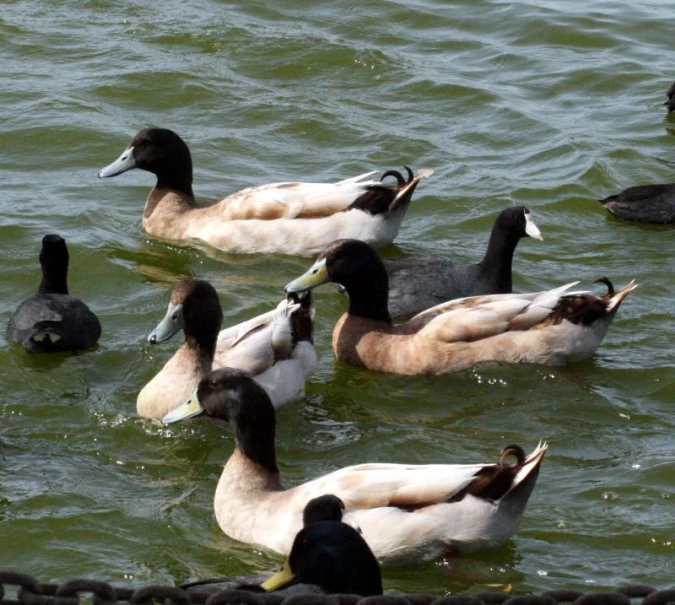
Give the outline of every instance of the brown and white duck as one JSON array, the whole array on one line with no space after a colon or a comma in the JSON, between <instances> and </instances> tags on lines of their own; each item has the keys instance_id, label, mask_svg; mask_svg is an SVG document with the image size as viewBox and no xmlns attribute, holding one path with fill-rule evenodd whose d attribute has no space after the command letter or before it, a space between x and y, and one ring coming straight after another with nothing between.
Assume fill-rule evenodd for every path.
<instances>
[{"instance_id":1,"label":"brown and white duck","mask_svg":"<svg viewBox=\"0 0 675 605\"><path fill-rule=\"evenodd\" d=\"M190 151L179 135L169 129L147 128L139 131L119 158L99 172L99 177L114 177L135 167L156 174L157 182L147 198L142 221L144 230L155 237L179 241L198 239L222 251L232 253L279 253L308 256L316 254L337 237L354 237L378 246L392 242L396 236L413 194L421 178L430 175L432 170L421 170L416 177L408 168L408 179L395 171L386 171L379 180L367 180L374 172L332 183L283 182L247 188L221 200L198 204L193 193L193 169ZM396 179L395 185L380 182L390 175Z\"/></svg>"},{"instance_id":2,"label":"brown and white duck","mask_svg":"<svg viewBox=\"0 0 675 605\"><path fill-rule=\"evenodd\" d=\"M275 411L265 391L245 372L226 368L213 371L202 379L190 400L166 416L163 422L170 423L203 413L213 418L229 422L235 434L235 449L225 466L216 489L214 504L216 518L222 530L233 539L266 547L283 554L288 553L303 522L303 509L311 499L326 493L334 494L344 502L347 511L361 529L363 537L375 555L383 562L402 562L421 563L448 553L464 553L496 546L508 539L515 531L534 487L547 446L541 443L529 456L516 444L504 448L497 464L438 464L420 465L373 463L346 467L292 488L283 488L275 451Z\"/></svg>"},{"instance_id":3,"label":"brown and white duck","mask_svg":"<svg viewBox=\"0 0 675 605\"><path fill-rule=\"evenodd\" d=\"M311 297L290 296L271 311L221 331L222 312L217 293L211 284L203 280L184 279L175 286L165 317L147 338L150 344L164 343L180 330L184 330L185 342L154 378L144 386L137 398L137 412L143 417L160 419L187 399L203 376L214 368L233 367L245 370L267 391L274 405L278 407L303 395L306 379L316 365L317 360L313 342L313 319L314 311Z\"/></svg>"},{"instance_id":4,"label":"brown and white duck","mask_svg":"<svg viewBox=\"0 0 675 605\"><path fill-rule=\"evenodd\" d=\"M286 286L287 293L301 292L330 281L340 284L349 295L349 309L339 320L333 332L333 349L337 358L354 365L378 371L409 375L445 373L465 369L482 362L534 363L550 365L562 365L590 357L601 343L622 300L636 287L633 282L615 292L609 280L604 280L608 287L607 295L599 296L585 292L569 292L574 283L547 291L523 294L488 295L459 299L435 306L415 316L405 323L393 325L388 310L388 277L383 262L369 245L355 240L340 240L329 245L306 273Z\"/></svg>"}]
</instances>

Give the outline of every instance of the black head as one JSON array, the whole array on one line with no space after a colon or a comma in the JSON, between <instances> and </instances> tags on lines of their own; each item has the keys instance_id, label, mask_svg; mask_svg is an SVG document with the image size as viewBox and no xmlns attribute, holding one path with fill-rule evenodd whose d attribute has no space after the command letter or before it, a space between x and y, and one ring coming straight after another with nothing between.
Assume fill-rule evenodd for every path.
<instances>
[{"instance_id":1,"label":"black head","mask_svg":"<svg viewBox=\"0 0 675 605\"><path fill-rule=\"evenodd\" d=\"M528 236L527 230L528 220L528 215L531 221L531 212L525 206L512 206L505 209L500 213L495 221L495 228L499 228L502 232L506 233L511 237L518 239Z\"/></svg>"},{"instance_id":2,"label":"black head","mask_svg":"<svg viewBox=\"0 0 675 605\"><path fill-rule=\"evenodd\" d=\"M333 242L321 253L313 267L317 267L325 261L325 270L329 280L339 284L345 289L350 299L349 313L374 320L392 323L388 310L388 276L385 266L373 248L368 244L362 241L353 239L341 239Z\"/></svg>"},{"instance_id":3,"label":"black head","mask_svg":"<svg viewBox=\"0 0 675 605\"><path fill-rule=\"evenodd\" d=\"M231 368L222 368L212 371L199 381L196 393L198 400L206 415L229 422L234 426L265 420L273 423L274 415L274 409L267 393L248 373L242 370Z\"/></svg>"},{"instance_id":4,"label":"black head","mask_svg":"<svg viewBox=\"0 0 675 605\"><path fill-rule=\"evenodd\" d=\"M138 132L129 145L117 160L102 169L99 173L100 178L113 177L136 168L148 171L158 176L156 187L176 190L192 197L192 161L190 152L185 142L174 132L168 129L152 128L146 128Z\"/></svg>"},{"instance_id":5,"label":"black head","mask_svg":"<svg viewBox=\"0 0 675 605\"><path fill-rule=\"evenodd\" d=\"M167 175L171 172L192 172L192 161L189 149L181 137L172 130L160 128L146 128L139 131L130 143L129 148L133 148L132 152L137 168L143 169L155 174L159 177Z\"/></svg>"},{"instance_id":6,"label":"black head","mask_svg":"<svg viewBox=\"0 0 675 605\"><path fill-rule=\"evenodd\" d=\"M68 294L67 281L67 274L69 262L69 255L65 240L57 234L50 234L43 237L41 251L39 257L42 273L42 281L38 292L45 293Z\"/></svg>"},{"instance_id":7,"label":"black head","mask_svg":"<svg viewBox=\"0 0 675 605\"><path fill-rule=\"evenodd\" d=\"M356 283L366 285L375 280L379 281L387 279L387 273L383 263L373 248L365 242L354 239L342 239L332 242L321 254L317 260L325 259L327 271L331 281L341 284L349 291L348 285Z\"/></svg>"},{"instance_id":8,"label":"black head","mask_svg":"<svg viewBox=\"0 0 675 605\"><path fill-rule=\"evenodd\" d=\"M203 280L186 279L180 281L175 287L171 297L171 303L175 305L182 304L184 331L187 337L194 335L198 340L203 341L213 339L215 343L222 324L222 310L216 290L211 284Z\"/></svg>"},{"instance_id":9,"label":"black head","mask_svg":"<svg viewBox=\"0 0 675 605\"><path fill-rule=\"evenodd\" d=\"M332 494L327 494L311 500L306 504L303 513L303 526L320 521L341 521L345 512L345 506L343 501L338 497Z\"/></svg>"},{"instance_id":10,"label":"black head","mask_svg":"<svg viewBox=\"0 0 675 605\"><path fill-rule=\"evenodd\" d=\"M206 415L229 422L235 433L237 446L248 458L272 471L277 472L275 449L275 410L267 393L246 371L230 368L222 368L209 373L199 382L196 392L198 402Z\"/></svg>"},{"instance_id":11,"label":"black head","mask_svg":"<svg viewBox=\"0 0 675 605\"><path fill-rule=\"evenodd\" d=\"M222 311L216 290L209 283L203 280L183 279L174 287L165 317L151 333L148 338L149 344L158 344L168 340L183 328L188 346L202 349L213 358L215 351L218 335L222 324Z\"/></svg>"},{"instance_id":12,"label":"black head","mask_svg":"<svg viewBox=\"0 0 675 605\"><path fill-rule=\"evenodd\" d=\"M329 593L338 594L355 594L363 596L382 595L382 585L381 574L378 562L365 541L358 532L344 523L333 521L320 521L303 528L296 536L288 560L294 583L316 584Z\"/></svg>"}]
</instances>

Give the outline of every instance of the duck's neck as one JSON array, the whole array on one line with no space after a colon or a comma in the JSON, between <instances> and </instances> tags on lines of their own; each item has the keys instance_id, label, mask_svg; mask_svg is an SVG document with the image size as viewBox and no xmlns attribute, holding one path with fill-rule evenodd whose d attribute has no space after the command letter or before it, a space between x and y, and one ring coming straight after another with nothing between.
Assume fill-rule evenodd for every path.
<instances>
[{"instance_id":1,"label":"duck's neck","mask_svg":"<svg viewBox=\"0 0 675 605\"><path fill-rule=\"evenodd\" d=\"M392 321L388 309L388 277L385 271L376 275L368 276L368 279L355 279L347 283L343 284L349 297L349 305L348 314L354 315L381 322L391 325Z\"/></svg>"},{"instance_id":2,"label":"duck's neck","mask_svg":"<svg viewBox=\"0 0 675 605\"><path fill-rule=\"evenodd\" d=\"M492 230L487 250L485 256L479 264L485 269L495 273L500 291L507 292L511 292L512 288L512 263L514 253L520 238L513 235L500 229L499 225L496 223Z\"/></svg>"},{"instance_id":3,"label":"duck's neck","mask_svg":"<svg viewBox=\"0 0 675 605\"><path fill-rule=\"evenodd\" d=\"M243 426L238 425L235 429L236 448L240 453L251 461L263 468L266 472L279 476L279 471L276 460L275 441L275 427L274 422L270 423L263 419L260 423L254 421Z\"/></svg>"},{"instance_id":4,"label":"duck's neck","mask_svg":"<svg viewBox=\"0 0 675 605\"><path fill-rule=\"evenodd\" d=\"M157 182L155 187L158 189L168 189L173 190L190 197L194 201L194 195L192 187L192 166L190 162L189 166L183 167L176 167L174 170L163 172L157 175Z\"/></svg>"},{"instance_id":5,"label":"duck's neck","mask_svg":"<svg viewBox=\"0 0 675 605\"><path fill-rule=\"evenodd\" d=\"M39 287L38 292L42 294L69 294L67 283L67 267L55 267L47 265L42 267L42 279Z\"/></svg>"},{"instance_id":6,"label":"duck's neck","mask_svg":"<svg viewBox=\"0 0 675 605\"><path fill-rule=\"evenodd\" d=\"M200 325L198 327L192 328L186 325L184 328L186 347L190 350L195 352L201 362L205 364L210 371L215 354L220 324L216 325Z\"/></svg>"}]
</instances>

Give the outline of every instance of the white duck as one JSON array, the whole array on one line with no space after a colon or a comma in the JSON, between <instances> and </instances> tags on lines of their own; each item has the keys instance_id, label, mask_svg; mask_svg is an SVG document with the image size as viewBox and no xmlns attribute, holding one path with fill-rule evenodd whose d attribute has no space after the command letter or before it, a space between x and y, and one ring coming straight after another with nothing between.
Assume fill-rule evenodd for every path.
<instances>
[{"instance_id":1,"label":"white duck","mask_svg":"<svg viewBox=\"0 0 675 605\"><path fill-rule=\"evenodd\" d=\"M415 177L408 168L408 180L396 171L385 172L380 180L364 180L374 172L332 183L283 182L247 188L221 200L197 205L192 189L193 173L191 154L185 142L174 131L157 128L146 128L138 132L127 148L117 160L100 171L98 177L113 177L134 168L139 168L157 175L157 181L146 201L142 222L146 232L158 238L181 241L199 239L220 250L231 253L255 253L276 252L294 255L313 256L336 238L351 237L379 246L392 242L397 234L413 193L420 179L431 174L432 170L423 170ZM389 185L381 182L386 176L394 176L397 184Z\"/></svg>"},{"instance_id":2,"label":"white duck","mask_svg":"<svg viewBox=\"0 0 675 605\"><path fill-rule=\"evenodd\" d=\"M281 301L274 310L219 332L222 322L222 312L216 290L207 281L186 279L179 282L173 291L166 315L147 339L152 345L165 342L182 329L185 334L185 342L159 372L140 392L137 399L137 412L143 417L160 418L184 402L202 377L214 368L233 367L247 371L261 384L277 407L302 396L306 379L316 365L317 359L312 340L314 312L311 297L291 297Z\"/></svg>"},{"instance_id":3,"label":"white duck","mask_svg":"<svg viewBox=\"0 0 675 605\"><path fill-rule=\"evenodd\" d=\"M225 466L217 487L214 502L216 518L223 531L234 539L263 546L287 555L303 521L303 509L309 500L330 492L343 501L349 514L362 530L364 538L376 556L384 562L420 562L430 560L447 553L462 553L498 546L514 533L537 479L540 464L547 449L546 444L540 444L528 457L518 445L505 447L497 464L448 464L414 465L378 463L350 466L290 489L283 489L275 454L275 411L265 391L245 372L227 368L213 371L203 378L190 400L163 418L169 424L201 413L230 422L235 434L236 448ZM506 464L509 457L515 458L514 464Z\"/></svg>"}]
</instances>

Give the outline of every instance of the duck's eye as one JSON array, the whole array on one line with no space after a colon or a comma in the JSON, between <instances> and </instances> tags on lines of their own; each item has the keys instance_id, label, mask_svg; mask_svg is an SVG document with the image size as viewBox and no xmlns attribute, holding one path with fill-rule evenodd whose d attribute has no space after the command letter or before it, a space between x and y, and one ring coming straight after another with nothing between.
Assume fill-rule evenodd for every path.
<instances>
[{"instance_id":1,"label":"duck's eye","mask_svg":"<svg viewBox=\"0 0 675 605\"><path fill-rule=\"evenodd\" d=\"M209 386L212 388L217 389L219 386L219 384L217 380L213 379L209 381Z\"/></svg>"}]
</instances>

